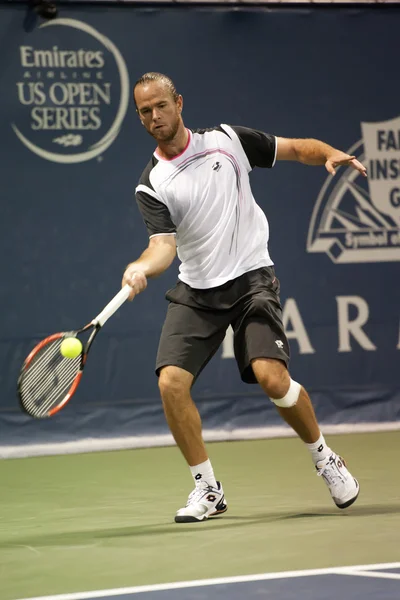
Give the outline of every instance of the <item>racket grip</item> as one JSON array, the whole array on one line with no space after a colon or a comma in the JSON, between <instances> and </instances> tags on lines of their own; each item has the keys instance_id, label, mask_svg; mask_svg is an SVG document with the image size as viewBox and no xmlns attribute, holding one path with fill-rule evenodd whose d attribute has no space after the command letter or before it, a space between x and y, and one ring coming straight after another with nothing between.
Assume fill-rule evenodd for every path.
<instances>
[{"instance_id":1,"label":"racket grip","mask_svg":"<svg viewBox=\"0 0 400 600\"><path fill-rule=\"evenodd\" d=\"M132 289L127 283L104 308L94 320L93 318L92 324L95 325L103 326L105 323L119 308L128 298Z\"/></svg>"}]
</instances>

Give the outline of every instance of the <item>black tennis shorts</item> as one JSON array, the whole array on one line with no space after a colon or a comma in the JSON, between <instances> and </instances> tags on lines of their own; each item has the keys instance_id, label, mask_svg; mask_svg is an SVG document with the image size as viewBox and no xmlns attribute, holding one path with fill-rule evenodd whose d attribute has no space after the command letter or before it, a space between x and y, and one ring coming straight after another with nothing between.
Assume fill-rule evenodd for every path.
<instances>
[{"instance_id":1,"label":"black tennis shorts","mask_svg":"<svg viewBox=\"0 0 400 600\"><path fill-rule=\"evenodd\" d=\"M288 366L290 353L289 346L282 323L282 309L279 297L280 284L272 267L264 267L246 273L218 287L207 289L194 289L180 281L165 294L169 304L160 339L156 363L157 376L163 366L178 366L193 374L195 379L217 351L223 341L228 325L232 326L234 333L234 352L242 380L247 383L257 383L250 362L257 357L280 359Z\"/></svg>"}]
</instances>

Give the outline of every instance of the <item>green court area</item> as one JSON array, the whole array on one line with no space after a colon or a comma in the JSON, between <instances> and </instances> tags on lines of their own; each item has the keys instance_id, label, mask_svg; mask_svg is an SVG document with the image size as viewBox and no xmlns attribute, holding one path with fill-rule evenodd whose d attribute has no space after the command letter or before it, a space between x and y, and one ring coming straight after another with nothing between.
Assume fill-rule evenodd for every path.
<instances>
[{"instance_id":1,"label":"green court area","mask_svg":"<svg viewBox=\"0 0 400 600\"><path fill-rule=\"evenodd\" d=\"M225 515L199 524L174 524L173 519L176 509L185 504L187 495L193 486L189 470L175 447L0 461L0 599L7 600L35 596L187 580L269 572L400 561L400 483L399 478L400 432L326 436L331 446L346 458L350 469L360 482L360 497L353 507L342 512L333 505L324 482L316 475L308 453L301 442L296 438L208 444L209 451L217 477L222 479L229 509Z\"/></svg>"}]
</instances>

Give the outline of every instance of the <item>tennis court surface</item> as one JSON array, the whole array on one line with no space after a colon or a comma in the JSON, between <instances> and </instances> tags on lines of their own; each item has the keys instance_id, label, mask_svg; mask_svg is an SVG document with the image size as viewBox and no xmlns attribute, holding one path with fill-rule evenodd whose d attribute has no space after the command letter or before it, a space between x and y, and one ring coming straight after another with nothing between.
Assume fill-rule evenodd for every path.
<instances>
[{"instance_id":1,"label":"tennis court surface","mask_svg":"<svg viewBox=\"0 0 400 600\"><path fill-rule=\"evenodd\" d=\"M255 575L251 576L187 582L181 582L170 584L95 591L91 592L32 598L30 600L137 600L151 600L206 600L211 596L219 600L237 600L242 599L257 600L261 597L266 598L284 598L288 600L316 598L322 600L336 600L339 595L348 600L355 600L361 598L371 598L383 600L397 600L400 596L400 562L377 565L361 565L331 569L286 572ZM360 576L366 580L360 581Z\"/></svg>"},{"instance_id":2,"label":"tennis court surface","mask_svg":"<svg viewBox=\"0 0 400 600\"><path fill-rule=\"evenodd\" d=\"M363 599L398 600L400 596L400 486L397 460L400 448L400 432L389 432L327 437L332 447L346 458L351 469L360 481L361 491L358 503L344 512L334 506L322 481L315 474L308 454L297 438L208 444L216 475L223 481L229 507L227 514L202 524L177 525L172 521L176 509L184 503L192 485L191 477L177 449L172 447L0 461L0 599L11 600L60 596L57 600L86 600L90 598L105 598L157 600L199 600L212 596L215 600L273 598L305 600Z\"/></svg>"}]
</instances>

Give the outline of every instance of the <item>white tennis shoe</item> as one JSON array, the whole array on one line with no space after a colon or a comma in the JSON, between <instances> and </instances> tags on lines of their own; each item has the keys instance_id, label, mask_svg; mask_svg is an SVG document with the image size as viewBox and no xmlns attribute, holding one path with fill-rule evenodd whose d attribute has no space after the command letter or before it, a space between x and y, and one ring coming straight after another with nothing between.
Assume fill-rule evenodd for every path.
<instances>
[{"instance_id":1,"label":"white tennis shoe","mask_svg":"<svg viewBox=\"0 0 400 600\"><path fill-rule=\"evenodd\" d=\"M351 474L346 467L344 460L333 452L329 457L316 463L317 475L322 477L327 485L331 495L337 507L343 509L348 507L355 502L359 494L359 486L358 482Z\"/></svg>"},{"instance_id":2,"label":"white tennis shoe","mask_svg":"<svg viewBox=\"0 0 400 600\"><path fill-rule=\"evenodd\" d=\"M200 482L189 495L186 506L178 510L175 517L175 522L179 523L196 522L204 521L210 517L227 512L227 505L221 483L217 481L217 488L212 487L206 482Z\"/></svg>"}]
</instances>

